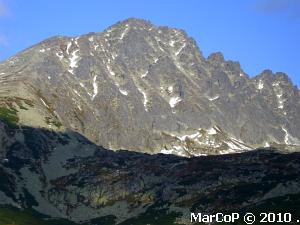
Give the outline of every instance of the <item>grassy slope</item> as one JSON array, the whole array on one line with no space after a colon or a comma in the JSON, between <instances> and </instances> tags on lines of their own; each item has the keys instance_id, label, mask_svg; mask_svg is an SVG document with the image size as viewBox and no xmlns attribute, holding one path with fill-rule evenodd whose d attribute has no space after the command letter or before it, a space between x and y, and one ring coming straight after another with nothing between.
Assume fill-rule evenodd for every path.
<instances>
[{"instance_id":1,"label":"grassy slope","mask_svg":"<svg viewBox=\"0 0 300 225\"><path fill-rule=\"evenodd\" d=\"M0 210L0 225L76 225L75 223L62 219L47 219L46 217L31 210L20 210L15 208L9 207L1 207Z\"/></svg>"}]
</instances>

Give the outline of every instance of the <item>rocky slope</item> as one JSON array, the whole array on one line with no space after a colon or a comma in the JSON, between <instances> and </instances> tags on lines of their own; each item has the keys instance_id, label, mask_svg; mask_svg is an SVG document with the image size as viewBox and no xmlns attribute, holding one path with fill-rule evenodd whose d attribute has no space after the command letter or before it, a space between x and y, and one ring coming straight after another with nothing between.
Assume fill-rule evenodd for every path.
<instances>
[{"instance_id":1,"label":"rocky slope","mask_svg":"<svg viewBox=\"0 0 300 225\"><path fill-rule=\"evenodd\" d=\"M284 73L273 74L269 69L251 79L241 68L238 62L226 61L221 53L215 53L206 58L202 55L195 42L182 30L165 27L157 27L146 21L134 19L128 19L112 26L100 33L91 33L76 37L53 37L27 49L0 64L0 115L7 120L14 119L17 123L33 127L42 127L59 131L69 129L79 132L93 142L110 149L127 149L141 152L173 154L187 156L241 152L264 146L272 146L284 150L299 150L300 142L300 104L299 91Z\"/></svg>"},{"instance_id":2,"label":"rocky slope","mask_svg":"<svg viewBox=\"0 0 300 225\"><path fill-rule=\"evenodd\" d=\"M156 225L189 224L190 212L200 212L204 213L257 211L290 212L295 216L299 216L300 170L300 153L282 154L277 152L273 149L258 150L240 154L187 158L170 155L157 154L153 155L127 151L111 151L95 145L79 134L73 131L63 132L57 132L24 126L18 127L0 121L0 216L0 225L15 224L20 225L33 224L37 225L46 224L58 225L67 224L82 224L86 225L95 224L142 225L149 224Z\"/></svg>"}]
</instances>

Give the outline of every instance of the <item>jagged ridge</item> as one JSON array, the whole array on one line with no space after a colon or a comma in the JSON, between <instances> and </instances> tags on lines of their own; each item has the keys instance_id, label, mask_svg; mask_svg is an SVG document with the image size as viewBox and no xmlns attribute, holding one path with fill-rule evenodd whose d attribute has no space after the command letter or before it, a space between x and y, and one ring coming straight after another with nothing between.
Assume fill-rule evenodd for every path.
<instances>
[{"instance_id":1,"label":"jagged ridge","mask_svg":"<svg viewBox=\"0 0 300 225\"><path fill-rule=\"evenodd\" d=\"M300 112L299 91L284 73L273 73L267 70L251 79L241 68L238 62L226 61L221 53L215 53L205 59L194 41L184 31L165 27L157 27L146 21L135 19L128 19L112 26L101 33L91 33L77 37L53 37L26 50L0 64L0 84L0 95L4 97L10 96L24 98L33 102L33 107L29 107L27 111L19 110L20 123L32 126L47 127L53 129L70 129L78 131L94 142L111 149L128 149L136 151L155 153L159 152L172 153L186 156L206 154L216 154L247 150L262 146L273 146L288 150L299 150L300 120L298 116ZM222 131L222 135L208 134L216 126ZM193 138L188 136L202 130L206 132Z\"/></svg>"}]
</instances>

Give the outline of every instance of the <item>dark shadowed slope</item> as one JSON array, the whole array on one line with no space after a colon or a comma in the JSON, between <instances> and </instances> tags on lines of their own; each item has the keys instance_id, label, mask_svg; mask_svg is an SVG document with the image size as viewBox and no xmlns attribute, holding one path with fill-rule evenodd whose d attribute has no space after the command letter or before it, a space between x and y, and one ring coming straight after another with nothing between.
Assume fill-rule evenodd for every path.
<instances>
[{"instance_id":1,"label":"dark shadowed slope","mask_svg":"<svg viewBox=\"0 0 300 225\"><path fill-rule=\"evenodd\" d=\"M159 154L155 155L126 151L111 151L95 145L79 134L71 131L65 132L58 132L22 126L18 128L9 126L0 121L0 155L0 201L2 205L0 212L8 216L0 219L0 224L9 224L2 221L11 221L11 217L22 218L32 217L37 220L36 225L45 216L33 214L32 210L53 217L65 218L77 222L89 220L101 217L96 224L101 224L107 220L112 224L147 224L174 224L174 221L180 221L179 224L186 224L190 217L189 212L242 212L246 210L268 209L281 210L290 208L297 211L300 188L300 153L281 154L271 149L260 150L239 154L188 158ZM9 207L18 207L18 211ZM25 223L16 222L20 225Z\"/></svg>"}]
</instances>

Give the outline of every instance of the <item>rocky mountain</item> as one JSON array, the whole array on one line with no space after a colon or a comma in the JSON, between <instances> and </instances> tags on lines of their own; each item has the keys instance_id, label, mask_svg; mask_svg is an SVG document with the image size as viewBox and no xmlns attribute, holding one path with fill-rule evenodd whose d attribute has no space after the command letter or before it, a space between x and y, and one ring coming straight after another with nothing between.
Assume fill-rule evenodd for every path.
<instances>
[{"instance_id":1,"label":"rocky mountain","mask_svg":"<svg viewBox=\"0 0 300 225\"><path fill-rule=\"evenodd\" d=\"M289 212L300 219L299 207L300 179L300 118L299 91L284 73L273 74L269 69L251 79L241 68L238 62L226 61L221 53L214 53L207 58L203 57L194 40L181 30L155 26L145 20L129 19L118 23L100 33L91 33L76 37L53 37L27 49L0 63L0 225L105 225L157 225L190 224L190 212L210 214L221 212L254 212ZM236 224L246 224L241 220Z\"/></svg>"},{"instance_id":2,"label":"rocky mountain","mask_svg":"<svg viewBox=\"0 0 300 225\"><path fill-rule=\"evenodd\" d=\"M265 146L270 146L289 151L299 150L300 142L300 100L298 88L294 86L285 73L274 73L268 70L251 79L242 69L238 62L225 60L221 53L213 53L207 59L203 56L195 41L182 30L165 27L157 27L147 21L135 19L128 19L112 26L100 33L91 33L76 37L56 36L39 43L0 63L0 116L26 126L44 128L62 132L69 129L80 133L93 142L109 149L126 149L141 152L174 154L184 156L194 156L235 152L241 152Z\"/></svg>"},{"instance_id":3,"label":"rocky mountain","mask_svg":"<svg viewBox=\"0 0 300 225\"><path fill-rule=\"evenodd\" d=\"M12 224L19 225L64 225L69 224L76 225L144 225L148 224L155 225L190 224L190 212L211 214L219 212L225 213L266 212L288 212L293 213L293 217L300 218L299 208L300 178L300 153L283 154L273 149L264 149L237 154L194 157L190 158L159 154L153 155L129 151L113 151L97 146L75 131L57 132L51 130L24 126L18 127L6 123L0 122L1 155L0 160L0 225Z\"/></svg>"}]
</instances>

